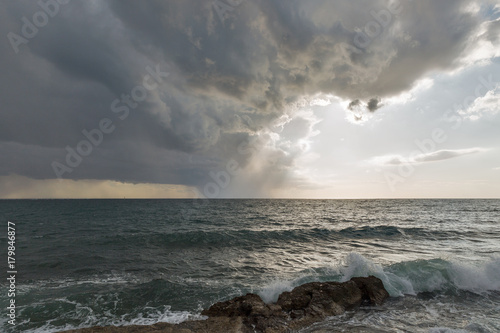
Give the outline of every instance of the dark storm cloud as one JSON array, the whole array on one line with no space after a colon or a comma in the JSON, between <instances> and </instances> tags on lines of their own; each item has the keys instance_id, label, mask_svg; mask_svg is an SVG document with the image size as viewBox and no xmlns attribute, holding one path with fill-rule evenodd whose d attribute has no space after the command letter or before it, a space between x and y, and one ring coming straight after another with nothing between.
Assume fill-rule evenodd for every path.
<instances>
[{"instance_id":1,"label":"dark storm cloud","mask_svg":"<svg viewBox=\"0 0 500 333\"><path fill-rule=\"evenodd\" d=\"M97 128L101 119L108 117L116 128L80 165L64 177L203 185L209 172L234 157L244 166L251 158L237 153L237 147L284 114L288 106L303 96L327 92L358 103L365 100L370 111L378 109L381 98L408 90L420 78L431 70L458 67L461 53L482 21L481 17L465 9L468 1L402 1L399 15L391 15L388 22L366 47L358 48L354 42L357 32L375 19L370 10L380 13L388 10L386 1L339 2L335 1L247 1L225 13L222 23L211 1L180 0L150 1L73 2L59 6L59 10L27 43L19 44L17 54L6 37L0 45L1 78L0 153L4 153L0 170L1 174L17 173L35 178L55 178L50 162L64 162L66 146L74 147L83 139L82 130ZM111 106L114 100L128 94L143 81L144 76L157 65L169 75L136 106L125 120L120 120ZM23 17L32 22L34 14L41 11L39 4L31 1L9 1L1 7L0 31L4 37L11 31L22 37ZM276 163L283 163L281 178L294 163L288 158L278 158ZM273 156L291 156L282 148L277 148ZM485 33L488 38L494 38L494 33Z\"/></svg>"},{"instance_id":2,"label":"dark storm cloud","mask_svg":"<svg viewBox=\"0 0 500 333\"><path fill-rule=\"evenodd\" d=\"M380 103L380 99L378 98L373 98L369 100L367 104L367 109L371 112L373 112L380 108L382 106Z\"/></svg>"}]
</instances>

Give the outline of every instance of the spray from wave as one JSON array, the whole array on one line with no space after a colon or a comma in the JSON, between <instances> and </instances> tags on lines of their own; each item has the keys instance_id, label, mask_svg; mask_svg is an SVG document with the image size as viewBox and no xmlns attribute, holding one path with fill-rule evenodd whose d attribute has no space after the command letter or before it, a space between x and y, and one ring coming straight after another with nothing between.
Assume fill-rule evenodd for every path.
<instances>
[{"instance_id":1,"label":"spray from wave","mask_svg":"<svg viewBox=\"0 0 500 333\"><path fill-rule=\"evenodd\" d=\"M301 284L313 281L346 281L353 277L374 275L382 280L391 297L398 297L406 295L416 295L423 292L467 291L479 294L484 294L493 291L500 291L500 258L491 258L487 261L480 263L465 263L440 259L405 261L387 266L379 264L357 253L349 253L339 264L333 267L323 267L312 270L304 271L301 276L293 280L274 280L257 292L265 302L274 302L282 291L289 291Z\"/></svg>"}]
</instances>

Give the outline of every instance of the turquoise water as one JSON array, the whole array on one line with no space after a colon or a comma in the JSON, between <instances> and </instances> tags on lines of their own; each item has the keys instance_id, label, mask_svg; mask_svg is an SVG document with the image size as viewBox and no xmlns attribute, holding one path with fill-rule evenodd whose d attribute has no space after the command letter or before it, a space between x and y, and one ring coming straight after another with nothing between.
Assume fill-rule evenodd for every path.
<instances>
[{"instance_id":1,"label":"turquoise water","mask_svg":"<svg viewBox=\"0 0 500 333\"><path fill-rule=\"evenodd\" d=\"M333 329L349 332L500 332L500 200L0 200L0 218L7 230L7 221L16 222L17 296L17 326L9 326L6 309L0 319L0 324L6 332L53 332L66 329L103 325L150 324L161 321L178 322L188 319L203 319L198 313L210 304L249 292L258 293L266 302L274 301L281 292L310 281L325 280L343 281L351 277L372 274L381 278L392 297L383 307L366 308L313 325L303 332L326 332ZM1 308L5 309L8 303L6 283L2 278ZM7 258L7 234L2 232L0 242Z\"/></svg>"}]
</instances>

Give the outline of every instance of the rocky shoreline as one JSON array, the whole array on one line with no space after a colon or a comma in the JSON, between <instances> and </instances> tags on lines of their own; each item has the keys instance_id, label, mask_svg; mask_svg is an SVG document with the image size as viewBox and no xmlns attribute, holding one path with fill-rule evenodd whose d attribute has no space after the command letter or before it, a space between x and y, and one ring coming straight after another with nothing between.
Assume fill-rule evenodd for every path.
<instances>
[{"instance_id":1,"label":"rocky shoreline","mask_svg":"<svg viewBox=\"0 0 500 333\"><path fill-rule=\"evenodd\" d=\"M83 329L64 331L64 333L137 333L153 332L158 333L196 333L200 332L209 333L245 333L256 332L273 333L292 332L308 326L331 316L335 316L362 305L380 305L389 295L380 279L373 276L367 277L356 277L344 282L312 282L296 287L291 291L280 294L276 303L267 304L256 294L249 294L226 301L216 303L201 312L209 318L205 320L188 321L178 324L159 323L147 326L140 326L136 325L117 327L112 326L87 328Z\"/></svg>"}]
</instances>

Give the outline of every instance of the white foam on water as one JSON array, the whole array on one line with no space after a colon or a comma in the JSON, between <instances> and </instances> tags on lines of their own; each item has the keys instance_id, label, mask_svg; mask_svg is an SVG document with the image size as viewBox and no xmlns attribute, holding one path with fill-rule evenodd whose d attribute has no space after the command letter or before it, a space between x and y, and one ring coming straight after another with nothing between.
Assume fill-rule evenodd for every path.
<instances>
[{"instance_id":1,"label":"white foam on water","mask_svg":"<svg viewBox=\"0 0 500 333\"><path fill-rule=\"evenodd\" d=\"M451 279L455 286L460 289L480 293L492 290L500 291L500 258L494 258L480 266L463 263L452 263L449 269Z\"/></svg>"},{"instance_id":2,"label":"white foam on water","mask_svg":"<svg viewBox=\"0 0 500 333\"><path fill-rule=\"evenodd\" d=\"M152 325L161 322L176 324L189 320L203 320L208 318L197 313L193 313L188 311L171 311L171 306L165 304L161 309L150 307L145 307L133 318L128 314L117 317L108 311L104 313L100 314L95 313L92 308L64 297L55 299L55 301L71 304L75 306L75 308L71 319L82 318L81 324L75 325L67 324L63 326L53 323L61 318L49 319L43 326L33 329L27 329L22 332L31 333L46 333L85 328L96 326L117 326L140 325ZM30 319L16 323L17 327L29 324ZM0 327L9 327L5 321L0 321ZM34 303L31 305L38 305L43 306L43 303ZM201 311L201 304L199 310Z\"/></svg>"},{"instance_id":3,"label":"white foam on water","mask_svg":"<svg viewBox=\"0 0 500 333\"><path fill-rule=\"evenodd\" d=\"M161 322L174 324L178 324L188 320L204 320L208 317L186 311L171 311L171 306L165 306L161 310L148 307L143 308L144 312L139 313L135 318L129 319L125 318L129 315L124 315L118 318L98 318L94 315L88 315L87 319L81 324L77 326L72 325L56 326L52 324L53 320L49 321L44 325L35 329L25 330L26 333L47 333L91 327L96 326L117 326L140 325L152 325ZM26 324L28 322L22 322L18 325ZM82 306L81 309L86 308Z\"/></svg>"},{"instance_id":4,"label":"white foam on water","mask_svg":"<svg viewBox=\"0 0 500 333\"><path fill-rule=\"evenodd\" d=\"M203 316L186 311L170 311L170 306L167 306L165 310L161 311L156 309L156 314L152 318L150 312L146 317L143 313L139 313L137 317L129 321L122 319L119 324L113 324L117 326L128 325L151 325L160 322L162 322L174 324L178 324L188 320L202 320L208 318L205 316ZM148 308L143 309L147 310Z\"/></svg>"},{"instance_id":5,"label":"white foam on water","mask_svg":"<svg viewBox=\"0 0 500 333\"><path fill-rule=\"evenodd\" d=\"M18 285L18 289L23 292L28 292L34 289L61 289L78 285L104 285L121 284L140 283L145 280L129 273L120 273L118 274L96 275L92 277L84 279L69 278L63 279L57 279L39 280L34 283Z\"/></svg>"}]
</instances>

